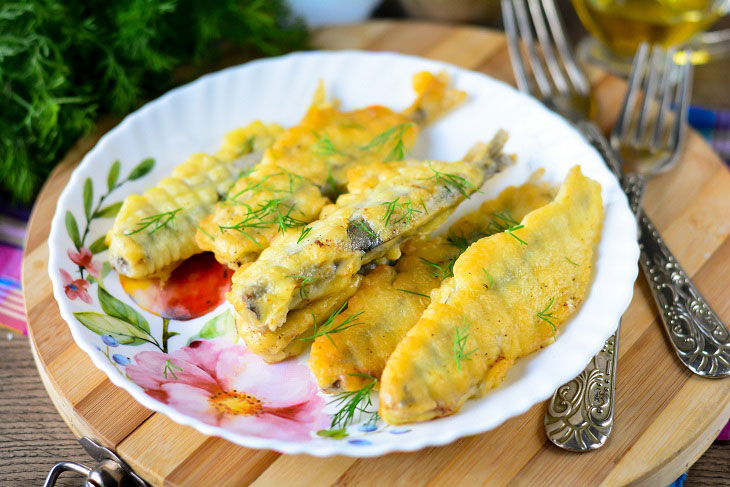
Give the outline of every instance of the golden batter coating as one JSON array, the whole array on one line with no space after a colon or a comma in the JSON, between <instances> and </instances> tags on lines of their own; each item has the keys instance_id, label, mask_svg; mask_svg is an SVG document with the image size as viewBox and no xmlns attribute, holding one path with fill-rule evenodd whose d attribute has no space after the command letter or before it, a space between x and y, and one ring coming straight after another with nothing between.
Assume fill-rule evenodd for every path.
<instances>
[{"instance_id":1,"label":"golden batter coating","mask_svg":"<svg viewBox=\"0 0 730 487\"><path fill-rule=\"evenodd\" d=\"M147 277L174 263L200 252L195 236L199 222L212 211L216 203L230 188L242 172L257 162L263 152L284 129L275 124L267 126L257 121L233 132L227 136L221 149L216 155L196 154L174 169L171 176L162 180L158 184L141 195L132 195L126 198L107 237L110 253L110 262L119 273L128 277L137 278ZM172 217L166 226L149 225L150 218L166 219Z\"/></svg>"},{"instance_id":2,"label":"golden batter coating","mask_svg":"<svg viewBox=\"0 0 730 487\"><path fill-rule=\"evenodd\" d=\"M432 301L389 358L382 375L380 386L380 416L390 424L424 421L455 413L469 398L481 396L500 383L515 360L553 342L556 330L575 310L587 295L592 270L594 249L599 239L603 213L600 185L581 174L579 166L571 170L553 202L529 213L521 222L522 227L483 238L468 248L457 260L451 277L430 294Z\"/></svg>"},{"instance_id":3,"label":"golden batter coating","mask_svg":"<svg viewBox=\"0 0 730 487\"><path fill-rule=\"evenodd\" d=\"M389 356L408 331L418 320L430 302L430 291L441 284L443 278L447 277L457 258L471 243L485 236L499 232L505 225L503 218L520 220L529 212L552 201L556 192L544 184L526 183L521 186L507 188L495 199L483 203L477 211L464 216L451 226L447 233L433 238L416 238L403 245L403 256L393 265L380 265L366 275L361 286L349 300L348 309L336 318L335 326L358 312L360 324L330 337L318 337L311 348L310 367L322 389L332 392L344 390L354 391L366 386L373 378L379 379Z\"/></svg>"},{"instance_id":4,"label":"golden batter coating","mask_svg":"<svg viewBox=\"0 0 730 487\"><path fill-rule=\"evenodd\" d=\"M419 73L413 77L417 96L415 103L401 114L380 105L347 112L340 111L335 103L326 103L321 86L315 97L315 101L299 124L287 130L266 153L254 171L239 180L231 191L232 197L220 203L213 214L202 222L196 241L202 249L213 251L218 261L236 269L245 263L254 261L276 236L290 231L295 232L308 223L316 220L323 206L345 190L348 170L355 166L402 159L415 142L421 124L432 120L462 101L465 93L448 88L448 77L444 74Z\"/></svg>"},{"instance_id":5,"label":"golden batter coating","mask_svg":"<svg viewBox=\"0 0 730 487\"><path fill-rule=\"evenodd\" d=\"M232 288L227 297L234 307L240 320L248 327L274 331L284 323L288 312L305 306L309 301L337 292L335 283L358 273L361 267L382 258L394 260L400 256L400 247L406 239L419 233L426 234L439 226L460 202L479 188L484 181L512 162L512 158L500 154L507 134L500 131L489 146L480 143L479 150L470 152L471 159L454 163L427 161L402 161L393 165L386 180L365 194L344 194L337 200L337 209L326 217L310 224L308 233L284 235L262 253L257 261L234 274ZM299 290L303 280L307 281L308 289L306 297Z\"/></svg>"}]
</instances>

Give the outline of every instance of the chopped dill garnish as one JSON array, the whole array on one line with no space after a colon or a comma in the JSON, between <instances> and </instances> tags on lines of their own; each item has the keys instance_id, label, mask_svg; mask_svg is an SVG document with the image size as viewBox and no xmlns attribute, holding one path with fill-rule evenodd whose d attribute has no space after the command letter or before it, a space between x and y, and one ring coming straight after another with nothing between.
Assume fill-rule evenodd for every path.
<instances>
[{"instance_id":1,"label":"chopped dill garnish","mask_svg":"<svg viewBox=\"0 0 730 487\"><path fill-rule=\"evenodd\" d=\"M210 233L203 229L200 225L196 225L196 228L213 241L215 241L215 237L213 237Z\"/></svg>"},{"instance_id":2,"label":"chopped dill garnish","mask_svg":"<svg viewBox=\"0 0 730 487\"><path fill-rule=\"evenodd\" d=\"M310 227L303 227L300 235L297 241L297 243L301 243L302 240L311 232L312 228Z\"/></svg>"},{"instance_id":3,"label":"chopped dill garnish","mask_svg":"<svg viewBox=\"0 0 730 487\"><path fill-rule=\"evenodd\" d=\"M291 275L290 278L300 281L300 296L302 300L308 299L308 285L313 281L313 277L309 276L299 275Z\"/></svg>"},{"instance_id":4,"label":"chopped dill garnish","mask_svg":"<svg viewBox=\"0 0 730 487\"><path fill-rule=\"evenodd\" d=\"M318 324L315 316L312 313L313 325L314 328L312 336L300 338L300 339L305 341L312 340L321 336L326 336L335 347L338 347L330 335L341 332L349 328L362 324L362 322L357 321L357 318L362 315L365 311L360 311L348 317L337 325L334 322L336 318L342 311L346 309L348 302L345 302L340 308L332 313L322 324Z\"/></svg>"},{"instance_id":5,"label":"chopped dill garnish","mask_svg":"<svg viewBox=\"0 0 730 487\"><path fill-rule=\"evenodd\" d=\"M404 214L392 223L396 224L404 220L407 220L406 224L411 225L414 213L422 213L421 210L414 209L412 202L408 201L402 203L398 203L400 197L396 197L396 199L392 201L381 203L386 206L386 212L383 218L386 226L395 212L399 208L404 210Z\"/></svg>"},{"instance_id":6,"label":"chopped dill garnish","mask_svg":"<svg viewBox=\"0 0 730 487\"><path fill-rule=\"evenodd\" d=\"M353 222L353 226L354 225L361 229L365 232L371 236L375 238L378 238L377 234L376 234L366 226L362 220L358 220Z\"/></svg>"},{"instance_id":7,"label":"chopped dill garnish","mask_svg":"<svg viewBox=\"0 0 730 487\"><path fill-rule=\"evenodd\" d=\"M556 330L556 325L550 320L555 319L552 312L548 312L554 303L555 299L554 296L545 309L537 313L537 317L542 320L548 323L552 328L555 333Z\"/></svg>"},{"instance_id":8,"label":"chopped dill garnish","mask_svg":"<svg viewBox=\"0 0 730 487\"><path fill-rule=\"evenodd\" d=\"M458 249L459 253L463 253L469 247L470 243L463 235L464 234L459 235L450 232L447 236L447 240L450 245Z\"/></svg>"},{"instance_id":9,"label":"chopped dill garnish","mask_svg":"<svg viewBox=\"0 0 730 487\"><path fill-rule=\"evenodd\" d=\"M425 204L422 198L419 198L419 200L423 208L424 212L424 213L428 215L429 213Z\"/></svg>"},{"instance_id":10,"label":"chopped dill garnish","mask_svg":"<svg viewBox=\"0 0 730 487\"><path fill-rule=\"evenodd\" d=\"M414 125L413 122L406 122L394 126L377 135L369 142L365 145L360 147L361 150L370 150L374 149L379 150L390 140L394 140L393 146L385 158L385 162L397 161L403 159L405 155L405 146L403 142L403 137L405 133L410 127Z\"/></svg>"},{"instance_id":11,"label":"chopped dill garnish","mask_svg":"<svg viewBox=\"0 0 730 487\"><path fill-rule=\"evenodd\" d=\"M427 265L432 269L431 273L433 277L438 277L442 280L448 277L453 277L453 268L456 260L458 256L454 256L446 263L442 266L427 259L422 257L419 257L420 260Z\"/></svg>"},{"instance_id":12,"label":"chopped dill garnish","mask_svg":"<svg viewBox=\"0 0 730 487\"><path fill-rule=\"evenodd\" d=\"M426 178L418 178L422 180L430 180L434 179L437 184L443 184L447 189L452 188L460 193L467 198L471 198L466 189L472 189L477 192L479 190L465 178L461 176L451 173L445 173L433 168L431 163L429 161L429 167L434 174L433 176Z\"/></svg>"},{"instance_id":13,"label":"chopped dill garnish","mask_svg":"<svg viewBox=\"0 0 730 487\"><path fill-rule=\"evenodd\" d=\"M353 391L346 391L335 395L334 399L327 404L335 404L339 409L333 416L329 431L337 431L336 426L344 430L348 425L353 423L356 412L360 417L363 413L371 415L367 424L375 424L379 418L376 411L368 409L373 406L370 396L371 391L378 382L377 378L368 375L358 374L348 374L349 376L368 378L372 380L360 389Z\"/></svg>"},{"instance_id":14,"label":"chopped dill garnish","mask_svg":"<svg viewBox=\"0 0 730 487\"><path fill-rule=\"evenodd\" d=\"M285 189L280 189L269 186L265 186L265 183L271 178L283 175L283 173L278 173L274 174L265 175L260 181L250 183L249 185L242 189L232 196L225 197L224 201L229 201L237 205L247 205L247 203L238 200L239 197L245 193L250 191L253 195L265 190L273 193L290 192Z\"/></svg>"},{"instance_id":15,"label":"chopped dill garnish","mask_svg":"<svg viewBox=\"0 0 730 487\"><path fill-rule=\"evenodd\" d=\"M291 228L302 226L307 224L308 222L293 217L292 213L295 209L295 205L285 205L283 198L275 198L259 204L259 208L253 209L249 204L244 204L247 208L247 212L243 219L234 225L228 226L218 226L222 233L225 230L235 230L244 235L260 246L258 242L245 231L248 229L261 229L276 226L279 232L284 233ZM288 207L287 211L283 212L281 207Z\"/></svg>"},{"instance_id":16,"label":"chopped dill garnish","mask_svg":"<svg viewBox=\"0 0 730 487\"><path fill-rule=\"evenodd\" d=\"M178 378L173 369L178 370L176 371L180 371L184 370L180 367L174 364L169 360L167 360L164 365L163 372L164 377L167 379L168 377L168 372L176 381Z\"/></svg>"},{"instance_id":17,"label":"chopped dill garnish","mask_svg":"<svg viewBox=\"0 0 730 487\"><path fill-rule=\"evenodd\" d=\"M514 234L513 232L520 229L524 228L524 225L519 224L521 225L517 225L511 226L504 231L522 244L524 245L528 245L529 244Z\"/></svg>"},{"instance_id":18,"label":"chopped dill garnish","mask_svg":"<svg viewBox=\"0 0 730 487\"><path fill-rule=\"evenodd\" d=\"M336 155L344 155L341 151L335 148L331 140L327 134L319 135L315 133L317 140L313 146L312 145L312 150L316 153L321 156Z\"/></svg>"},{"instance_id":19,"label":"chopped dill garnish","mask_svg":"<svg viewBox=\"0 0 730 487\"><path fill-rule=\"evenodd\" d=\"M494 279L492 277L488 271L484 268L482 268L483 271L488 279L490 283L489 288L494 287L495 283Z\"/></svg>"},{"instance_id":20,"label":"chopped dill garnish","mask_svg":"<svg viewBox=\"0 0 730 487\"><path fill-rule=\"evenodd\" d=\"M387 226L389 222L395 211L396 206L398 201L401 197L396 197L396 199L392 201L388 202L384 202L381 204L386 206L386 212L383 218L385 226Z\"/></svg>"},{"instance_id":21,"label":"chopped dill garnish","mask_svg":"<svg viewBox=\"0 0 730 487\"><path fill-rule=\"evenodd\" d=\"M397 288L396 290L411 294L423 297L430 298L430 296L428 295L413 291L405 289L401 289Z\"/></svg>"},{"instance_id":22,"label":"chopped dill garnish","mask_svg":"<svg viewBox=\"0 0 730 487\"><path fill-rule=\"evenodd\" d=\"M326 183L325 183L331 190L332 195L337 195L338 191L336 183L333 176L332 175L331 166L329 162L329 161L326 162L327 170ZM333 200L335 199L333 196Z\"/></svg>"},{"instance_id":23,"label":"chopped dill garnish","mask_svg":"<svg viewBox=\"0 0 730 487\"><path fill-rule=\"evenodd\" d=\"M580 265L576 263L569 258L567 257L565 257L565 260L571 264L575 266L579 266Z\"/></svg>"},{"instance_id":24,"label":"chopped dill garnish","mask_svg":"<svg viewBox=\"0 0 730 487\"><path fill-rule=\"evenodd\" d=\"M141 219L137 224L139 228L131 232L125 233L126 236L130 236L140 232L145 229L153 225L154 225L153 229L148 234L153 234L160 229L165 227L173 221L178 212L182 211L182 207L177 209L146 217Z\"/></svg>"},{"instance_id":25,"label":"chopped dill garnish","mask_svg":"<svg viewBox=\"0 0 730 487\"><path fill-rule=\"evenodd\" d=\"M453 347L453 356L456 361L458 370L461 371L461 361L471 361L470 356L478 350L478 347L471 350L472 351L465 352L465 348L466 342L469 336L469 330L471 323L467 323L465 317L463 328L456 326L454 331L456 332Z\"/></svg>"}]
</instances>

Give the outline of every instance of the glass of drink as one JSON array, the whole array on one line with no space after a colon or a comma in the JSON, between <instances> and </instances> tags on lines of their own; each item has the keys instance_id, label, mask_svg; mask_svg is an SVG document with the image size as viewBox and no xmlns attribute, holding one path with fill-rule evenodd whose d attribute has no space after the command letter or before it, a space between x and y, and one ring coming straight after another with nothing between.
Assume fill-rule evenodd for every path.
<instances>
[{"instance_id":1,"label":"glass of drink","mask_svg":"<svg viewBox=\"0 0 730 487\"><path fill-rule=\"evenodd\" d=\"M730 46L730 32L723 31L704 33L705 30L730 11L730 0L571 0L582 23L593 36L581 42L578 49L580 56L619 74L626 74L630 68L631 59L638 46L643 42L669 47L688 46L694 50L690 61L697 63L707 62L711 57L724 54Z\"/></svg>"}]
</instances>

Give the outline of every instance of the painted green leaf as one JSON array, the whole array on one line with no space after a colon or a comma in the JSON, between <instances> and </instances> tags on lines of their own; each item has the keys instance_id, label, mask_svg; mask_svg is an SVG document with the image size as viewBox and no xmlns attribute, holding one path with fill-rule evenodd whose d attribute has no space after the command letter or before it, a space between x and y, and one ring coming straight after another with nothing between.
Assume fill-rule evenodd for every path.
<instances>
[{"instance_id":1,"label":"painted green leaf","mask_svg":"<svg viewBox=\"0 0 730 487\"><path fill-rule=\"evenodd\" d=\"M83 197L84 209L87 220L91 215L92 206L93 198L93 184L90 178L87 177L84 184L83 191Z\"/></svg>"},{"instance_id":2,"label":"painted green leaf","mask_svg":"<svg viewBox=\"0 0 730 487\"><path fill-rule=\"evenodd\" d=\"M110 335L116 339L120 344L131 345L138 345L146 342L147 336L141 330L130 324L117 318L99 313L89 312L78 312L73 314L86 328L99 335Z\"/></svg>"},{"instance_id":3,"label":"painted green leaf","mask_svg":"<svg viewBox=\"0 0 730 487\"><path fill-rule=\"evenodd\" d=\"M227 341L235 342L237 339L237 333L233 316L231 312L227 310L206 322L200 330L197 335L192 336L188 341L188 345L193 342L199 340L209 340L220 337L224 337Z\"/></svg>"},{"instance_id":4,"label":"painted green leaf","mask_svg":"<svg viewBox=\"0 0 730 487\"><path fill-rule=\"evenodd\" d=\"M119 160L116 160L112 165L109 171L107 179L107 183L108 191L112 191L114 188L118 179L119 174L121 165Z\"/></svg>"},{"instance_id":5,"label":"painted green leaf","mask_svg":"<svg viewBox=\"0 0 730 487\"><path fill-rule=\"evenodd\" d=\"M142 331L149 335L150 329L147 320L133 308L113 296L100 286L98 289L98 299L104 311L112 317L120 319Z\"/></svg>"},{"instance_id":6,"label":"painted green leaf","mask_svg":"<svg viewBox=\"0 0 730 487\"><path fill-rule=\"evenodd\" d=\"M129 180L135 180L140 178L144 176L150 172L153 168L155 164L155 160L152 158L147 158L138 164L132 171L129 176Z\"/></svg>"},{"instance_id":7,"label":"painted green leaf","mask_svg":"<svg viewBox=\"0 0 730 487\"><path fill-rule=\"evenodd\" d=\"M340 439L344 438L348 436L346 429L342 428L343 429L325 430L319 430L316 434L321 437L324 437L336 439Z\"/></svg>"},{"instance_id":8,"label":"painted green leaf","mask_svg":"<svg viewBox=\"0 0 730 487\"><path fill-rule=\"evenodd\" d=\"M101 277L104 278L111 272L112 268L111 264L108 262L104 262L100 273Z\"/></svg>"},{"instance_id":9,"label":"painted green leaf","mask_svg":"<svg viewBox=\"0 0 730 487\"><path fill-rule=\"evenodd\" d=\"M78 250L81 246L81 242L77 223L75 218L71 212L67 210L65 218L65 224L67 232L73 243Z\"/></svg>"},{"instance_id":10,"label":"painted green leaf","mask_svg":"<svg viewBox=\"0 0 730 487\"><path fill-rule=\"evenodd\" d=\"M102 252L108 249L108 246L105 241L105 235L102 235L89 246L89 250L94 254Z\"/></svg>"},{"instance_id":11,"label":"painted green leaf","mask_svg":"<svg viewBox=\"0 0 730 487\"><path fill-rule=\"evenodd\" d=\"M112 204L100 209L94 214L94 218L107 218L116 217L116 216L121 208L123 202L119 202Z\"/></svg>"}]
</instances>

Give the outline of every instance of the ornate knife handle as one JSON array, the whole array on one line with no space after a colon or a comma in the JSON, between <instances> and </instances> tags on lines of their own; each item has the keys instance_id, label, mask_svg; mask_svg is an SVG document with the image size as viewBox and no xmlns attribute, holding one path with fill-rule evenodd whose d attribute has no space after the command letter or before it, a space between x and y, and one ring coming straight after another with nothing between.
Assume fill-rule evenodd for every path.
<instances>
[{"instance_id":1,"label":"ornate knife handle","mask_svg":"<svg viewBox=\"0 0 730 487\"><path fill-rule=\"evenodd\" d=\"M601 351L595 355L579 376L560 387L552 397L544 418L544 424L547 436L555 445L571 451L582 452L594 450L604 445L610 434L613 426L616 370L617 364L620 323L618 329L605 343Z\"/></svg>"},{"instance_id":2,"label":"ornate knife handle","mask_svg":"<svg viewBox=\"0 0 730 487\"><path fill-rule=\"evenodd\" d=\"M624 186L633 210L637 215L640 234L639 243L641 252L640 262L659 310L665 329L680 360L694 373L704 377L719 378L730 376L730 334L668 248L651 221L638 206L644 186L643 178L632 173L625 178Z\"/></svg>"}]
</instances>

